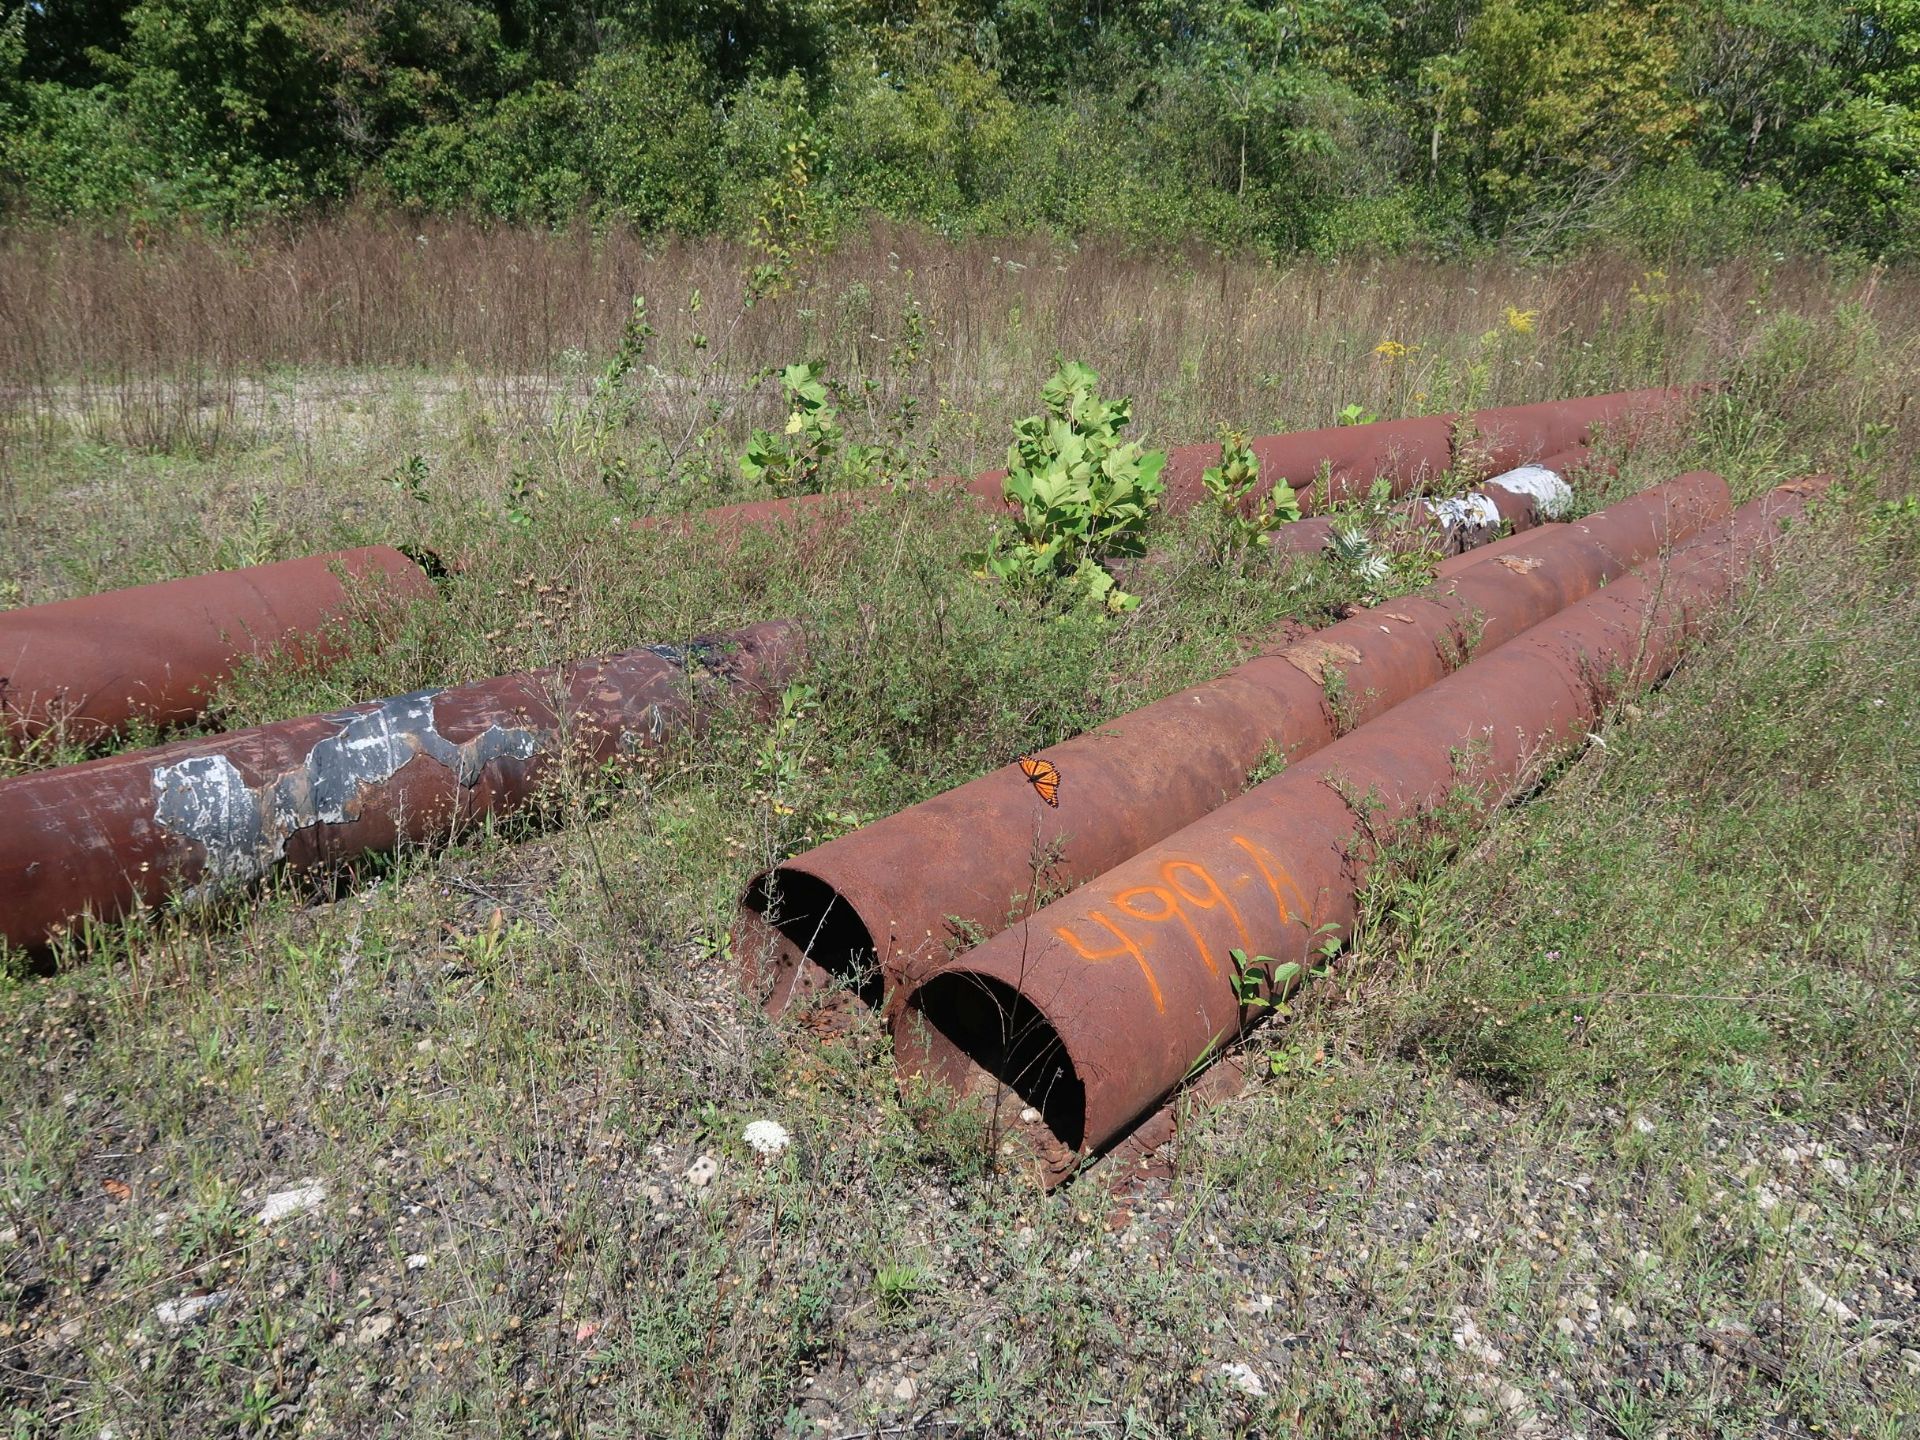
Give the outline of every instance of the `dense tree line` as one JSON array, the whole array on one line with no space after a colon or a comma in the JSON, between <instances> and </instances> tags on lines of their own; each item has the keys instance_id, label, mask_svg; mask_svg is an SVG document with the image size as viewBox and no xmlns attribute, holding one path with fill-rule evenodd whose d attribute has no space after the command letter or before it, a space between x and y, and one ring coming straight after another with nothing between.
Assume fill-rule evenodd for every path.
<instances>
[{"instance_id":1,"label":"dense tree line","mask_svg":"<svg viewBox=\"0 0 1920 1440\"><path fill-rule=\"evenodd\" d=\"M1319 252L1503 242L1543 250L1606 234L1708 250L1759 241L1899 252L1920 239L1920 0L1092 0L293 0L0 0L0 204L15 217L231 224L361 197L427 211L466 211L546 225L618 221L649 229L757 234L772 247L816 239L872 213L966 231L1034 227Z\"/></svg>"}]
</instances>

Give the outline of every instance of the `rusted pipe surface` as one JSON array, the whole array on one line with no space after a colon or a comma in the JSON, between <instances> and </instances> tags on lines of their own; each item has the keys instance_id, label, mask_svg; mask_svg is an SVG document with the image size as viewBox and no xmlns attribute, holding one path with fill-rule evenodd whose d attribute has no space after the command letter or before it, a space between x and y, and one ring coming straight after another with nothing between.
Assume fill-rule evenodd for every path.
<instances>
[{"instance_id":1,"label":"rusted pipe surface","mask_svg":"<svg viewBox=\"0 0 1920 1440\"><path fill-rule=\"evenodd\" d=\"M244 657L287 647L309 661L337 655L340 637L329 630L350 617L357 597L375 603L432 598L437 592L420 568L395 548L375 546L214 573L0 612L0 713L12 738L21 743L58 726L80 743L118 732L137 716L163 726L189 722L202 715L208 697Z\"/></svg>"},{"instance_id":2,"label":"rusted pipe surface","mask_svg":"<svg viewBox=\"0 0 1920 1440\"><path fill-rule=\"evenodd\" d=\"M1436 579L1445 579L1473 565L1526 551L1543 535L1561 529L1559 522L1549 522L1529 530L1516 533L1442 560L1435 568Z\"/></svg>"},{"instance_id":3,"label":"rusted pipe surface","mask_svg":"<svg viewBox=\"0 0 1920 1440\"><path fill-rule=\"evenodd\" d=\"M1727 510L1727 489L1720 477L1697 471L1582 520L1530 538L1531 545L1383 605L1042 752L1064 774L1056 809L1042 803L1017 766L1009 765L794 858L751 883L736 915L732 940L746 980L778 1010L797 994L855 981L871 1004L918 968L943 961L957 937L998 932L1018 913L1025 893L1081 883L1243 792L1251 772L1280 758L1292 763L1449 673L1469 655L1499 645Z\"/></svg>"},{"instance_id":4,"label":"rusted pipe surface","mask_svg":"<svg viewBox=\"0 0 1920 1440\"><path fill-rule=\"evenodd\" d=\"M343 710L61 767L0 784L0 937L23 949L40 948L84 914L111 920L142 906L253 880L279 866L326 867L413 841L441 840L488 816L504 815L541 799L571 764L590 767L651 747L670 733L701 724L712 700L730 690L755 698L780 688L802 659L802 634L791 622L775 622L678 646L655 645L595 660L356 705Z\"/></svg>"},{"instance_id":5,"label":"rusted pipe surface","mask_svg":"<svg viewBox=\"0 0 1920 1440\"><path fill-rule=\"evenodd\" d=\"M1681 411L1694 392L1691 388L1625 392L1474 412L1461 437L1460 416L1451 414L1258 436L1248 442L1259 461L1262 492L1284 479L1294 490L1305 516L1366 496L1377 479L1387 477L1397 498L1421 490L1451 469L1462 475L1485 475L1591 443L1603 429L1618 430L1628 439ZM641 528L708 526L720 534L794 522L842 504L873 504L872 492L854 491L746 502L678 516L649 517L632 523ZM1216 442L1172 447L1161 477L1166 487L1159 510L1168 516L1182 513L1205 499L1204 471L1220 462L1221 448ZM946 476L923 482L933 489L954 491L989 509L1004 507L1004 470L991 470L972 477Z\"/></svg>"},{"instance_id":6,"label":"rusted pipe surface","mask_svg":"<svg viewBox=\"0 0 1920 1440\"><path fill-rule=\"evenodd\" d=\"M1437 499L1413 499L1392 519L1389 532L1378 538L1390 548L1431 547L1446 555L1457 555L1491 542L1505 529L1521 532L1548 520L1564 518L1575 502L1570 477L1588 465L1590 451L1578 447L1501 473L1460 494ZM1327 547L1339 522L1336 516L1318 515L1282 526L1270 536L1270 549L1278 555L1312 553Z\"/></svg>"},{"instance_id":7,"label":"rusted pipe surface","mask_svg":"<svg viewBox=\"0 0 1920 1440\"><path fill-rule=\"evenodd\" d=\"M1800 515L1817 486L1803 481L1744 507L1737 516L1553 617L1244 795L1133 857L929 975L894 1018L896 1056L903 1078L922 1074L960 1091L989 1096L1002 1087L1042 1113L1051 1179L1064 1178L1083 1157L1111 1146L1259 1013L1265 974L1275 966L1308 966L1327 940L1348 937L1378 839L1462 792L1478 804L1495 803L1587 733L1606 702L1670 669L1687 635L1742 577L1764 563L1783 516Z\"/></svg>"},{"instance_id":8,"label":"rusted pipe surface","mask_svg":"<svg viewBox=\"0 0 1920 1440\"><path fill-rule=\"evenodd\" d=\"M1471 473L1482 474L1512 469L1535 459L1577 446L1619 443L1630 448L1644 443L1664 429L1674 428L1705 387L1697 385L1614 393L1471 412L1456 438L1455 465Z\"/></svg>"}]
</instances>

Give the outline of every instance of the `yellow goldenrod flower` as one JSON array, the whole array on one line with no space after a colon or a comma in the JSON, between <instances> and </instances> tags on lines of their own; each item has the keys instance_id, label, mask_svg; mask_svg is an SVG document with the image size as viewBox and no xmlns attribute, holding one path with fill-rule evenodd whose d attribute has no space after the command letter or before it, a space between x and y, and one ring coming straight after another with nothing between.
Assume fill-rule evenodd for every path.
<instances>
[{"instance_id":1,"label":"yellow goldenrod flower","mask_svg":"<svg viewBox=\"0 0 1920 1440\"><path fill-rule=\"evenodd\" d=\"M1407 357L1419 348L1417 345L1410 345L1387 338L1375 347L1373 353L1391 363Z\"/></svg>"},{"instance_id":2,"label":"yellow goldenrod flower","mask_svg":"<svg viewBox=\"0 0 1920 1440\"><path fill-rule=\"evenodd\" d=\"M1533 332L1537 310L1520 310L1510 305L1505 310L1506 323L1509 330L1519 335Z\"/></svg>"}]
</instances>

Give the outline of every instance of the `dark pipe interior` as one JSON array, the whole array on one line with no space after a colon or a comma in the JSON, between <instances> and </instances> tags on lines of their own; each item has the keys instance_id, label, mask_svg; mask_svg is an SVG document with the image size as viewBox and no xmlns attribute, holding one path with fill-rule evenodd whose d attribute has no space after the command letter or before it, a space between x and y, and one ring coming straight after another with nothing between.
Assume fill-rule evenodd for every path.
<instances>
[{"instance_id":1,"label":"dark pipe interior","mask_svg":"<svg viewBox=\"0 0 1920 1440\"><path fill-rule=\"evenodd\" d=\"M801 953L834 979L844 982L865 1004L878 1009L884 997L884 986L871 936L854 909L840 899L835 889L815 877L778 867L755 881L745 897L745 905L759 915Z\"/></svg>"},{"instance_id":2,"label":"dark pipe interior","mask_svg":"<svg viewBox=\"0 0 1920 1440\"><path fill-rule=\"evenodd\" d=\"M1068 1150L1079 1152L1084 1137L1086 1109L1084 1085L1056 1031L1032 1002L1008 985L975 974L952 973L929 980L911 997L908 1023L920 1020L931 1073L956 1090L964 1092L970 1071L980 1070L1008 1087L1041 1114L1042 1122Z\"/></svg>"}]
</instances>

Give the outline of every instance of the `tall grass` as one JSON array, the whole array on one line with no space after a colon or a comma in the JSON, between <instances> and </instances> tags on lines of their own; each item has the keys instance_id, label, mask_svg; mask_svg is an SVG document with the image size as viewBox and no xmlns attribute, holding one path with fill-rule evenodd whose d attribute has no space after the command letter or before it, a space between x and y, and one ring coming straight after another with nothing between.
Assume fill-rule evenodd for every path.
<instances>
[{"instance_id":1,"label":"tall grass","mask_svg":"<svg viewBox=\"0 0 1920 1440\"><path fill-rule=\"evenodd\" d=\"M1347 404L1384 414L1543 398L1598 387L1697 378L1723 365L1761 307L1818 317L1851 302L1910 312L1919 296L1907 275L1839 275L1823 263L1740 263L1667 275L1632 259L1599 257L1547 269L1492 258L1459 265L1405 259L1286 268L1196 251L1174 265L1098 245L1067 247L1046 239L952 242L923 231L884 226L802 267L788 296L744 307L744 277L759 256L730 241L648 242L623 231L556 233L360 213L239 243L186 234L144 244L79 230L23 232L0 240L0 376L15 423L83 415L96 438L137 448L209 449L248 419L261 381L291 368L436 370L456 373L493 403L523 414L550 402L554 380L615 345L632 296L644 293L657 334L649 359L666 372L741 385L768 367L806 356L871 382L870 404L888 408L910 393L956 465L996 447L1009 408L1024 405L1058 353L1096 362L1115 391L1152 398L1140 408L1167 440L1195 439L1224 424L1261 428L1330 424ZM913 365L884 364L925 327L925 353ZM1470 354L1447 341L1477 337L1509 342ZM1376 353L1385 340L1410 348L1397 355Z\"/></svg>"},{"instance_id":2,"label":"tall grass","mask_svg":"<svg viewBox=\"0 0 1920 1440\"><path fill-rule=\"evenodd\" d=\"M0 1433L775 1434L950 1433L1751 1435L1784 1429L1892 1437L1920 1408L1910 1364L1914 1261L1914 650L1920 312L1909 275L1753 263L1659 274L1624 260L1270 269L1199 254L1170 267L1099 249L966 245L884 230L813 265L791 292L741 307L742 250L441 226L415 233L361 215L232 251L199 240L137 250L74 233L0 240L0 384L0 605L378 539L426 544L455 563L439 609L321 673L252 667L217 699L229 727L774 616L803 617L816 647L788 728L726 723L625 787L585 790L571 824L397 858L328 902L290 885L228 910L136 924L51 977L0 979ZM982 1166L978 1133L917 1130L880 1036L866 1028L824 1043L739 999L720 932L747 877L776 860L1236 662L1286 619L1324 619L1290 577L1214 564L1196 526L1164 521L1139 610L1115 620L1045 614L966 573L984 521L911 487L818 534L760 535L731 557L691 535L630 529L630 499L554 443L546 414L603 366L637 291L658 330L638 377L649 400L613 444L650 502L691 506L739 492L728 445L775 403L761 365L823 359L870 417L953 469L994 456L1059 351L1094 363L1162 439L1330 421L1347 404L1388 414L1710 376L1725 380L1678 453L1633 458L1621 486L1711 463L1745 496L1793 472L1835 468L1847 493L1677 675L1450 870L1387 875L1359 946L1246 1047L1250 1088L1185 1131L1177 1182L1148 1182L1118 1236L1094 1183L1045 1198ZM660 477L660 429L722 407L703 466ZM323 1178L323 1211L269 1231L249 1220L266 1194ZM754 1118L786 1124L797 1144L763 1164L739 1137ZM226 1302L180 1332L155 1307L194 1291ZM1251 1369L1262 1397L1225 1382L1225 1365Z\"/></svg>"}]
</instances>

